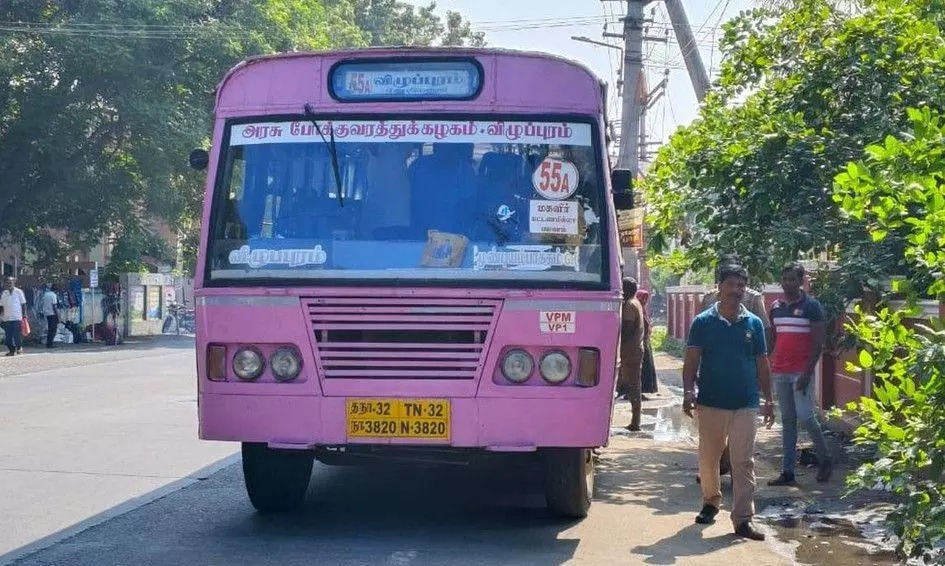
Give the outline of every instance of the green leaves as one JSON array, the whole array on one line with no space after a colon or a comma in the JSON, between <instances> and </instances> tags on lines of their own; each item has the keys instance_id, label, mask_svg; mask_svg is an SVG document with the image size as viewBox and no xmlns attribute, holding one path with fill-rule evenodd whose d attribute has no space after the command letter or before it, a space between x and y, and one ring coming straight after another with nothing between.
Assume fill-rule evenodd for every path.
<instances>
[{"instance_id":1,"label":"green leaves","mask_svg":"<svg viewBox=\"0 0 945 566\"><path fill-rule=\"evenodd\" d=\"M140 234L160 219L176 230L189 235L199 220L204 178L185 166L189 150L209 145L213 92L226 72L245 57L276 52L387 44L481 43L482 39L458 14L450 14L445 25L430 6L416 8L401 0L177 0L158 2L147 0L88 0L81 2L0 2L0 22L8 22L12 31L0 31L0 241L10 238L26 243L45 265L57 262L63 250L97 241L106 235L128 244L127 249L142 249ZM187 261L192 264L196 242L185 238ZM67 234L70 241L52 241L49 230ZM63 33L36 33L46 28L60 29ZM32 22L30 29L16 22Z\"/></svg>"},{"instance_id":2,"label":"green leaves","mask_svg":"<svg viewBox=\"0 0 945 566\"><path fill-rule=\"evenodd\" d=\"M892 276L903 276L911 283L894 290L912 307L921 296L945 298L945 9L944 1L866 0L852 11L835 10L827 0L784 1L779 9L748 11L726 25L721 47L724 57L719 81L702 106L699 119L674 134L649 171L644 186L652 238L649 258L672 249L658 261L678 273L706 269L720 253L736 251L746 258L752 276L766 278L781 263L804 254L827 256L834 269L819 273L814 290L831 313L838 315L868 287L883 295ZM868 370L873 380L873 395L856 406L863 424L857 431L858 441L874 443L884 458L857 471L850 484L870 489L880 482L904 497L905 505L891 517L906 553L919 554L945 540L945 489L937 479L945 466L945 333L904 319L917 314L883 307L877 312L859 311L848 327L858 355L850 370Z\"/></svg>"}]
</instances>

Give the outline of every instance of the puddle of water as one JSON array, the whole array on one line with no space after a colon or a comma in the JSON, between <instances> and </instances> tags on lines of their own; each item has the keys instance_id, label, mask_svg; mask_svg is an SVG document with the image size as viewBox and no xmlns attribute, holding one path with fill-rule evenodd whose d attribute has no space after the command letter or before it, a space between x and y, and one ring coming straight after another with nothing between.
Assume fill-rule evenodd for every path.
<instances>
[{"instance_id":1,"label":"puddle of water","mask_svg":"<svg viewBox=\"0 0 945 566\"><path fill-rule=\"evenodd\" d=\"M860 513L826 514L812 508L807 509L788 506L769 506L755 516L758 520L772 526L780 541L794 545L795 560L803 564L829 564L841 566L893 565L902 563L895 557L894 544L883 539L888 535L878 515L866 512Z\"/></svg>"},{"instance_id":2,"label":"puddle of water","mask_svg":"<svg viewBox=\"0 0 945 566\"><path fill-rule=\"evenodd\" d=\"M622 423L629 423L631 414L629 402L620 402L615 406L614 417L614 422L620 424L611 428L611 436L628 436L653 439L662 442L684 442L692 444L697 442L697 428L694 420L684 414L678 398L674 398L670 404L656 408L644 408L641 417L641 432L629 432Z\"/></svg>"}]
</instances>

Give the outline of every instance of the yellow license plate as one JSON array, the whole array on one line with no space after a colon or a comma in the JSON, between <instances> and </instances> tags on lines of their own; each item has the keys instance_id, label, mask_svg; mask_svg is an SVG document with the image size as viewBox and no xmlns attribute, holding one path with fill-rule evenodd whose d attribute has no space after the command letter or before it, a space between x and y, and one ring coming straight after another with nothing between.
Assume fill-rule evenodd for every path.
<instances>
[{"instance_id":1,"label":"yellow license plate","mask_svg":"<svg viewBox=\"0 0 945 566\"><path fill-rule=\"evenodd\" d=\"M396 438L449 440L450 436L450 401L445 399L381 399L353 398L347 400L346 415L348 437L367 438Z\"/></svg>"}]
</instances>

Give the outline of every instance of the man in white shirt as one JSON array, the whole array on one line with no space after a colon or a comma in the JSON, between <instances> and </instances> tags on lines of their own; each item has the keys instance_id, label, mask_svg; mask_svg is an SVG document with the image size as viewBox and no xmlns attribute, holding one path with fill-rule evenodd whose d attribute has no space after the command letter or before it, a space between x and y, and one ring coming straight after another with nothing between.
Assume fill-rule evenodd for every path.
<instances>
[{"instance_id":1,"label":"man in white shirt","mask_svg":"<svg viewBox=\"0 0 945 566\"><path fill-rule=\"evenodd\" d=\"M7 276L4 280L4 289L0 295L0 316L5 334L5 343L9 351L5 356L10 357L22 352L22 321L26 315L26 299L23 291L15 286L15 279Z\"/></svg>"},{"instance_id":2,"label":"man in white shirt","mask_svg":"<svg viewBox=\"0 0 945 566\"><path fill-rule=\"evenodd\" d=\"M58 302L58 297L57 290L55 285L49 285L46 288L40 300L40 308L47 321L47 329L46 348L54 348L53 340L57 332L59 323Z\"/></svg>"}]
</instances>

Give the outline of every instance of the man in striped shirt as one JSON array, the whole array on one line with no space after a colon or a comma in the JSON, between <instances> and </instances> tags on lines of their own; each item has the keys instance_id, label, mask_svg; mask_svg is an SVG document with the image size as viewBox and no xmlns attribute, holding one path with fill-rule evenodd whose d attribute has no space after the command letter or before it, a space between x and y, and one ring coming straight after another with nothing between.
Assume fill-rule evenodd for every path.
<instances>
[{"instance_id":1,"label":"man in striped shirt","mask_svg":"<svg viewBox=\"0 0 945 566\"><path fill-rule=\"evenodd\" d=\"M820 425L815 414L812 396L813 374L822 353L825 326L823 309L820 303L806 294L802 289L805 273L804 267L799 263L792 263L782 270L782 288L785 295L773 304L770 315L774 330L771 361L772 374L781 415L783 452L782 471L779 477L768 482L771 486L795 485L795 471L797 447L797 421L801 420L814 444L819 463L817 482L828 481L832 472L832 460Z\"/></svg>"}]
</instances>

